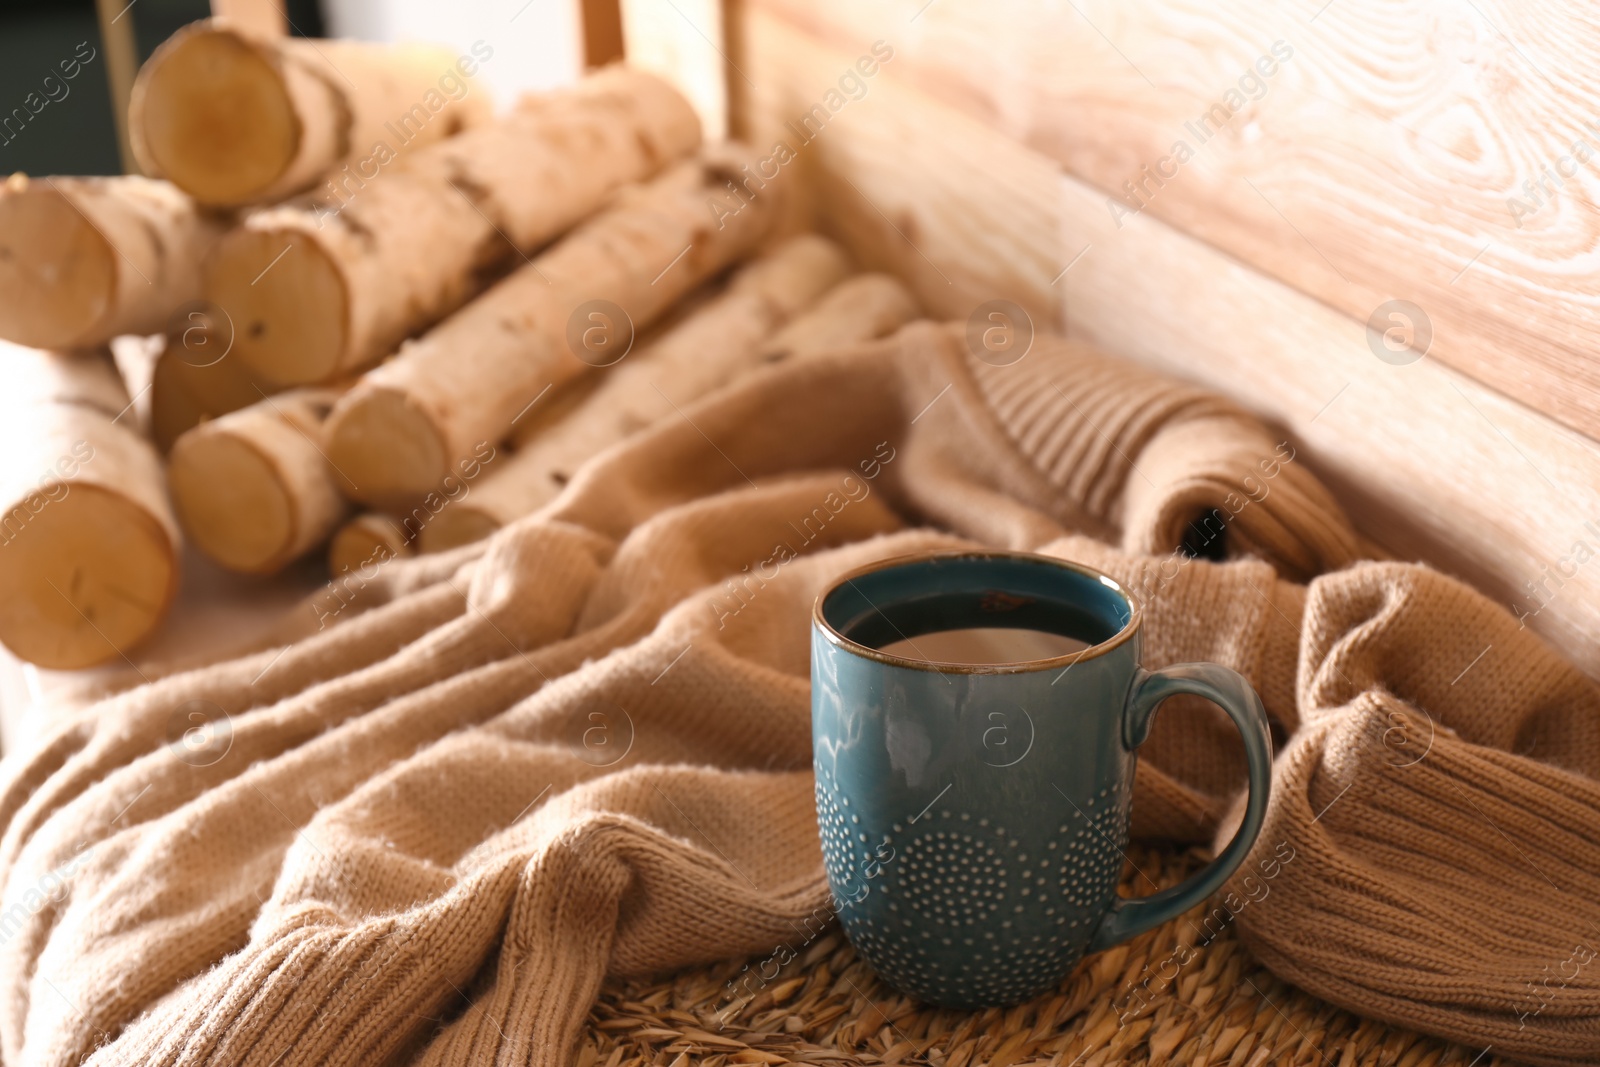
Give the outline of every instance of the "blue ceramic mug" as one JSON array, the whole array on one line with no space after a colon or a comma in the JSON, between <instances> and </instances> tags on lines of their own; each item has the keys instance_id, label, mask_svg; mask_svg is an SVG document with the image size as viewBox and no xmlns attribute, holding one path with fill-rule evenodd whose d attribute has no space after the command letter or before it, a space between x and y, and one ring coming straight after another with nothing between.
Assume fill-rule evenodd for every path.
<instances>
[{"instance_id":1,"label":"blue ceramic mug","mask_svg":"<svg viewBox=\"0 0 1600 1067\"><path fill-rule=\"evenodd\" d=\"M816 802L826 871L841 923L853 945L888 982L928 1003L969 1009L1014 1003L1057 985L1085 953L1104 949L1181 913L1210 896L1243 861L1262 827L1270 783L1271 745L1265 711L1248 682L1227 667L1202 663L1143 670L1139 607L1114 580L1093 570L1055 558L1012 552L964 552L887 560L843 576L818 597L813 613L812 686ZM1184 692L1219 704L1239 727L1248 759L1249 798L1242 824L1216 860L1181 884L1137 900L1118 897L1137 750L1161 701ZM939 661L937 647L997 635L1023 649L1016 662ZM1035 659L1041 642L1074 643L1078 650Z\"/></svg>"}]
</instances>

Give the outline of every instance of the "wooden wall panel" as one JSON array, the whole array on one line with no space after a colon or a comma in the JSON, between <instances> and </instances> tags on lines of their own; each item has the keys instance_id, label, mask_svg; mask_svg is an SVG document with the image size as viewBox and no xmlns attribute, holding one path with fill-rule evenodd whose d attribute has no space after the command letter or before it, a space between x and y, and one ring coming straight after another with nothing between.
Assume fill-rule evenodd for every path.
<instances>
[{"instance_id":1,"label":"wooden wall panel","mask_svg":"<svg viewBox=\"0 0 1600 1067\"><path fill-rule=\"evenodd\" d=\"M893 79L874 77L864 95L845 106L796 155L812 185L818 225L840 237L864 260L906 276L931 311L962 319L982 300L1008 296L1106 348L1217 388L1282 424L1304 446L1303 459L1332 483L1365 533L1405 558L1424 558L1477 584L1529 616L1527 622L1592 673L1600 672L1600 572L1600 519L1600 452L1593 443L1433 359L1397 366L1374 356L1362 323L1145 212L1117 227L1105 210L1103 193L965 113ZM767 11L745 14L740 48L757 80L748 121L756 144L793 136L793 125L860 54L817 39ZM1583 541L1595 558L1574 563L1575 543ZM1534 600L1523 583L1543 580L1547 590Z\"/></svg>"},{"instance_id":2,"label":"wooden wall panel","mask_svg":"<svg viewBox=\"0 0 1600 1067\"><path fill-rule=\"evenodd\" d=\"M1043 323L1058 328L1057 295L1050 282L1057 273L1060 220L1054 200L1058 168L1049 161L961 115L902 105L912 97L883 74L896 60L880 63L876 74L858 79L866 88L818 126L815 111L872 50L870 41L852 53L812 44L783 21L752 10L745 15L745 38L739 47L758 71L745 122L749 141L774 159L792 151L802 196L810 201L818 227L850 245L868 266L891 270L912 282L926 309L942 318L965 318L981 303L1001 296L1018 301ZM926 160L929 148L951 138L982 138L986 179L980 189L970 184L969 166L951 172L937 167L908 176L902 168L884 169L879 159Z\"/></svg>"},{"instance_id":3,"label":"wooden wall panel","mask_svg":"<svg viewBox=\"0 0 1600 1067\"><path fill-rule=\"evenodd\" d=\"M890 41L899 55L887 72L1058 162L1097 191L1106 218L1160 217L1363 322L1385 301L1403 298L1424 308L1434 334L1430 355L1588 434L1600 438L1600 88L1600 9L1580 4L1528 5L1509 0L1348 0L1223 4L1202 0L1083 0L1047 5L1028 0L749 0L848 52L875 38Z\"/></svg>"}]
</instances>

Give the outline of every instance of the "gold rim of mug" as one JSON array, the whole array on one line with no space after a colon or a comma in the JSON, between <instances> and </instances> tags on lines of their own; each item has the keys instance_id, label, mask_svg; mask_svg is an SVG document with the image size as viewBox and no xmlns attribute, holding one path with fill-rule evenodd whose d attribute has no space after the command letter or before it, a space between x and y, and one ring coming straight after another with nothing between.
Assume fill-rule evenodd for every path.
<instances>
[{"instance_id":1,"label":"gold rim of mug","mask_svg":"<svg viewBox=\"0 0 1600 1067\"><path fill-rule=\"evenodd\" d=\"M1000 550L949 550L929 553L911 553L879 560L854 569L838 577L821 592L814 602L812 614L813 623L833 645L860 656L895 666L946 674L1003 674L1035 672L1070 666L1105 654L1119 647L1139 631L1142 621L1141 609L1121 583L1097 569L1065 559L1027 552ZM908 658L887 653L848 638L831 625L823 615L822 606L827 597L845 584L853 585L855 579L883 570L918 562L959 559L1007 559L1040 563L1066 569L1096 580L1113 591L1128 605L1130 620L1111 637L1080 651L1053 657L996 664L966 664ZM881 610L861 593L880 614Z\"/></svg>"}]
</instances>

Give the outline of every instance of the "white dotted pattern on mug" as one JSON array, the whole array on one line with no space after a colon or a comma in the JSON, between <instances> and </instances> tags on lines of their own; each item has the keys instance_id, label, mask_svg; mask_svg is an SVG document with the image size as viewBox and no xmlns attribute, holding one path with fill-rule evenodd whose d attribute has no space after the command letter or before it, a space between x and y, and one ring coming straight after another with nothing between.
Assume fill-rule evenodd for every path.
<instances>
[{"instance_id":1,"label":"white dotted pattern on mug","mask_svg":"<svg viewBox=\"0 0 1600 1067\"><path fill-rule=\"evenodd\" d=\"M1031 853L1003 827L958 811L938 809L892 825L888 834L870 829L838 792L831 772L816 767L816 792L822 847L834 883L841 920L853 944L886 979L909 992L942 1003L1003 1003L1018 1000L1064 977L1063 963L1089 940L1098 911L1115 894L1126 836L1126 805L1116 790L1106 789L1077 806L1038 852Z\"/></svg>"},{"instance_id":2,"label":"white dotted pattern on mug","mask_svg":"<svg viewBox=\"0 0 1600 1067\"><path fill-rule=\"evenodd\" d=\"M829 871L835 872L836 892L846 902L859 892L874 859L874 855L858 814L849 811L850 800L834 788L832 777L818 765L815 774L815 791L821 841Z\"/></svg>"}]
</instances>

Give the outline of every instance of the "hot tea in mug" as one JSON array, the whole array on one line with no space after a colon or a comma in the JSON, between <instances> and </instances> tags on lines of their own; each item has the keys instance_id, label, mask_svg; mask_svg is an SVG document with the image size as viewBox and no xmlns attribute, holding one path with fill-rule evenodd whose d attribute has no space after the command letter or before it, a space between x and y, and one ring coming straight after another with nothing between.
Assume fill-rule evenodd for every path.
<instances>
[{"instance_id":1,"label":"hot tea in mug","mask_svg":"<svg viewBox=\"0 0 1600 1067\"><path fill-rule=\"evenodd\" d=\"M861 954L893 985L932 1004L973 1008L1014 1003L1057 984L1085 953L1115 944L1181 913L1212 894L1243 861L1263 823L1270 777L1271 748L1264 708L1246 680L1215 663L1142 668L1139 608L1113 578L1056 558L1009 552L965 552L887 560L845 575L820 595L813 612L812 689L816 800L825 866L842 925ZM1116 893L1124 858L1136 754L1163 699L1178 693L1198 694L1220 705L1239 727L1248 759L1250 794L1242 826L1213 862L1178 886L1135 900Z\"/></svg>"}]
</instances>

